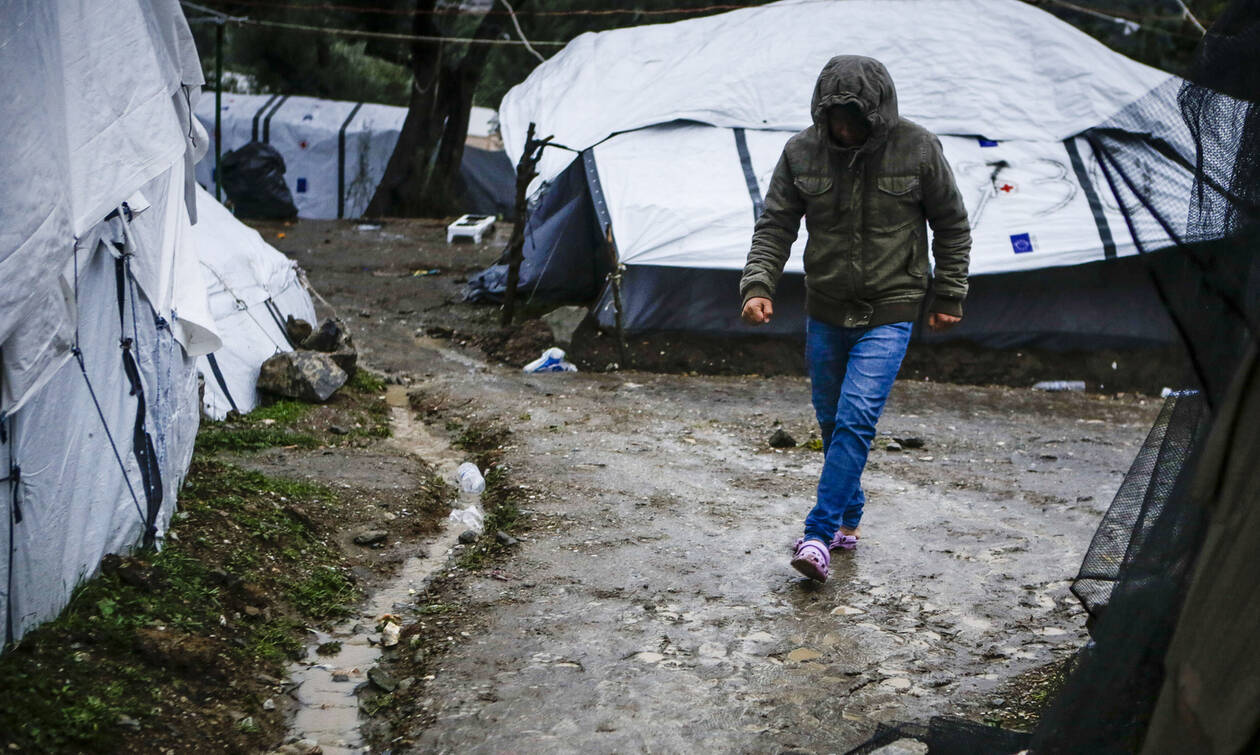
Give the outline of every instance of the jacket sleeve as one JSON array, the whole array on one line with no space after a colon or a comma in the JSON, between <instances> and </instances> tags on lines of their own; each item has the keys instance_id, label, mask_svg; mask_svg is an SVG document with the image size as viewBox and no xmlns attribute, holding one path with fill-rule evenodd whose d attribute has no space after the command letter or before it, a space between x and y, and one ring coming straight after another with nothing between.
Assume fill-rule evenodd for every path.
<instances>
[{"instance_id":1,"label":"jacket sleeve","mask_svg":"<svg viewBox=\"0 0 1260 755\"><path fill-rule=\"evenodd\" d=\"M744 302L753 297L773 298L777 283L790 254L792 244L796 240L805 207L804 202L795 185L785 153L776 166L768 189L763 211L755 225L751 246L740 282L740 293Z\"/></svg>"},{"instance_id":2,"label":"jacket sleeve","mask_svg":"<svg viewBox=\"0 0 1260 755\"><path fill-rule=\"evenodd\" d=\"M925 153L921 165L921 181L923 188L923 205L926 217L933 232L932 252L935 263L934 285L935 296L928 311L962 317L964 301L968 290L968 273L971 242L970 228L966 208L950 167L944 156L939 140L934 136L924 145Z\"/></svg>"}]
</instances>

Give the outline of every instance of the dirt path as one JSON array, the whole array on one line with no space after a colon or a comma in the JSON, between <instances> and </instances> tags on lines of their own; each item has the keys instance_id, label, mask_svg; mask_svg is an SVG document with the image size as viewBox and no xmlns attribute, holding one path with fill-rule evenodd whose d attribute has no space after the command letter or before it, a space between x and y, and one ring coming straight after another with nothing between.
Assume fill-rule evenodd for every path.
<instances>
[{"instance_id":1,"label":"dirt path","mask_svg":"<svg viewBox=\"0 0 1260 755\"><path fill-rule=\"evenodd\" d=\"M1080 644L1082 616L1067 590L1090 536L1152 419L1153 406L1077 395L1046 396L1018 390L899 383L880 427L881 433L922 438L926 447L910 452L876 451L866 479L869 501L863 543L855 556L838 558L833 579L822 588L801 580L787 566L786 549L811 501L822 456L805 448L776 453L765 444L776 419L800 439L810 432L807 386L803 379L707 378L630 374L524 375L508 368L472 366L440 344L418 342L408 354L421 389L513 427L506 460L514 481L537 492L530 503L533 536L506 568L511 581L474 577L465 596L486 623L445 658L427 689L438 722L413 736L416 751L513 751L842 750L861 741L878 721L963 712L969 699Z\"/></svg>"},{"instance_id":2,"label":"dirt path","mask_svg":"<svg viewBox=\"0 0 1260 755\"><path fill-rule=\"evenodd\" d=\"M464 581L460 600L478 616L476 631L457 638L424 684L425 725L394 732L403 748L418 751L843 751L868 737L877 721L920 720L937 713L974 714L985 696L1018 674L1068 654L1084 640L1083 616L1067 589L1095 527L1154 418L1158 401L912 382L898 383L879 427L881 436L922 438L923 448L899 452L875 450L865 480L869 500L862 544L855 555L838 557L825 587L803 581L787 566L787 549L811 503L822 455L804 448L776 452L766 445L776 421L802 442L815 430L804 378L706 377L636 373L526 375L510 367L487 364L455 343L414 336L439 316L484 330L494 313L455 304L459 281L371 274L433 265L423 249L398 247L336 257L290 248L353 328L364 362L477 419L509 425L513 434L503 459L514 483L528 488L528 536L511 561ZM490 259L486 249L464 247L464 270Z\"/></svg>"}]
</instances>

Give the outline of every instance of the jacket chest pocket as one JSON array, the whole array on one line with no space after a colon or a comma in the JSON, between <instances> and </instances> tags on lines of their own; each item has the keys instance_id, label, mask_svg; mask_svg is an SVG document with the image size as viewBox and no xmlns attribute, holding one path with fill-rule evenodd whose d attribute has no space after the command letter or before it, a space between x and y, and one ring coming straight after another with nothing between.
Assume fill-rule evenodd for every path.
<instances>
[{"instance_id":1,"label":"jacket chest pocket","mask_svg":"<svg viewBox=\"0 0 1260 755\"><path fill-rule=\"evenodd\" d=\"M834 179L830 176L820 176L802 175L794 178L794 184L804 201L807 225L811 219L815 222L834 216L836 197Z\"/></svg>"},{"instance_id":2,"label":"jacket chest pocket","mask_svg":"<svg viewBox=\"0 0 1260 755\"><path fill-rule=\"evenodd\" d=\"M919 176L881 176L876 179L876 190L873 194L870 220L872 229L888 232L901 229L922 220L923 216L920 203L921 195Z\"/></svg>"}]
</instances>

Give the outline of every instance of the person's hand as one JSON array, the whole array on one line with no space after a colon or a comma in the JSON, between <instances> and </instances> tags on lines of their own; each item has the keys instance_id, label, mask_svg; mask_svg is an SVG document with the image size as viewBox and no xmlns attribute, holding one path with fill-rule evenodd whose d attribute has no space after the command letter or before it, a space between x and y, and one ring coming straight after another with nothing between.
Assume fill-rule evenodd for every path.
<instances>
[{"instance_id":1,"label":"person's hand","mask_svg":"<svg viewBox=\"0 0 1260 755\"><path fill-rule=\"evenodd\" d=\"M770 299L762 297L752 297L745 302L740 318L746 323L752 325L761 325L770 322L773 314L773 305Z\"/></svg>"},{"instance_id":2,"label":"person's hand","mask_svg":"<svg viewBox=\"0 0 1260 755\"><path fill-rule=\"evenodd\" d=\"M958 324L962 318L942 313L934 312L929 315L928 325L931 330L937 332L942 332L951 328Z\"/></svg>"}]
</instances>

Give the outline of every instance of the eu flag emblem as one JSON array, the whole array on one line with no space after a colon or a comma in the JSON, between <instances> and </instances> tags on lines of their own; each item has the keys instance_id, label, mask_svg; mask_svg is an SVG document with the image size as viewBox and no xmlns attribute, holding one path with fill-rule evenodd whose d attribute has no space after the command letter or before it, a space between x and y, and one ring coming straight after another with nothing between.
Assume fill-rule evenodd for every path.
<instances>
[{"instance_id":1,"label":"eu flag emblem","mask_svg":"<svg viewBox=\"0 0 1260 755\"><path fill-rule=\"evenodd\" d=\"M1010 241L1014 254L1028 253L1034 251L1034 245L1029 233L1024 233L1010 235Z\"/></svg>"}]
</instances>

